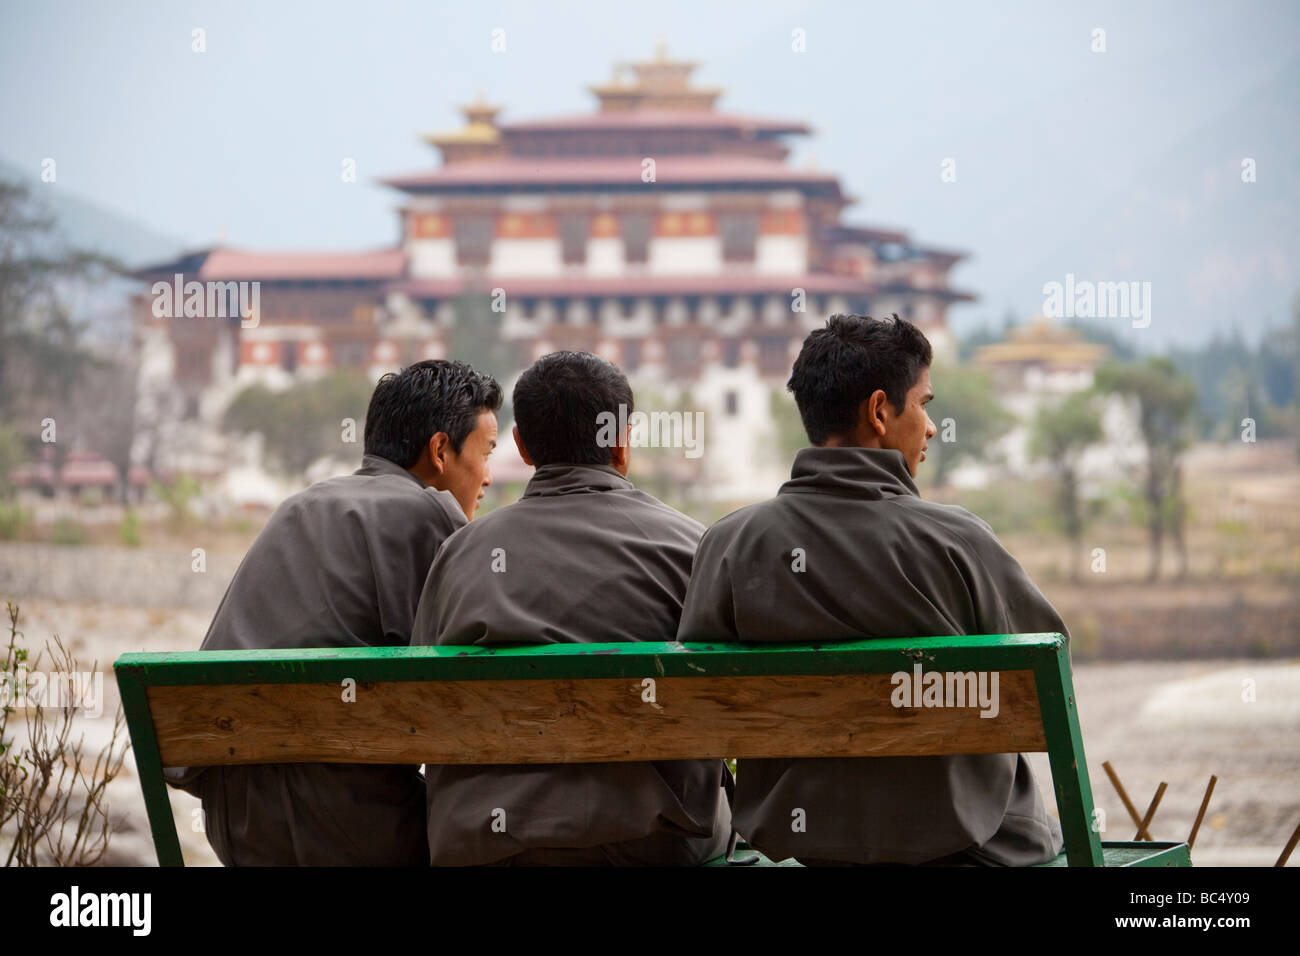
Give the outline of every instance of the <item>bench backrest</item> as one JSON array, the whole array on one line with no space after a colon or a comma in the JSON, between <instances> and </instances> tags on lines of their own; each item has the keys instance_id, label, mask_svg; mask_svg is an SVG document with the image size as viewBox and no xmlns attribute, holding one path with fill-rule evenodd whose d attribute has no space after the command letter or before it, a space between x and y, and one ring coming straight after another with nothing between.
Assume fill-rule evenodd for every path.
<instances>
[{"instance_id":1,"label":"bench backrest","mask_svg":"<svg viewBox=\"0 0 1300 956\"><path fill-rule=\"evenodd\" d=\"M855 757L1047 751L1069 865L1102 866L1102 846L1091 826L1093 804L1075 704L1068 650L1059 633L835 642L817 645L767 645L651 643L557 644L507 648L444 647L182 652L122 655L115 666L160 865L182 863L162 767L293 762L491 764L637 761L716 758ZM993 688L980 674L997 674L995 706L980 706L975 687ZM964 675L964 679L945 678L936 697L932 672ZM933 692L912 700L911 692L927 685Z\"/></svg>"}]
</instances>

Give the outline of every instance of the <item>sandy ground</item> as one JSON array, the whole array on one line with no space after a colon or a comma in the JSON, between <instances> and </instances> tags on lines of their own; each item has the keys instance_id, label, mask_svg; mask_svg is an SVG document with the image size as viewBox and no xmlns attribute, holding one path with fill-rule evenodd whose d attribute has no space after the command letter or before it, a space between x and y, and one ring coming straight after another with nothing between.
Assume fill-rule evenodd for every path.
<instances>
[{"instance_id":1,"label":"sandy ground","mask_svg":"<svg viewBox=\"0 0 1300 956\"><path fill-rule=\"evenodd\" d=\"M1132 840L1135 829L1101 766L1107 760L1115 767L1135 804L1143 811L1161 781L1169 785L1151 828L1154 840L1186 840L1210 774L1218 775L1217 787L1192 855L1198 865L1272 865L1300 816L1300 659L1143 661L1075 664L1075 682L1095 803L1106 812L1105 840ZM64 636L80 658L97 658L106 673L103 715L79 721L89 748L107 742L117 698L108 665L122 652L196 649L208 624L209 612L74 604L27 598L23 601L23 626L31 648L54 631ZM133 761L129 755L122 774L109 790L109 806L120 827L111 844L109 863L150 864L155 860ZM216 864L197 817L198 800L173 790L172 803L187 862L191 865ZM1047 807L1055 808L1046 754L1030 755ZM1300 853L1290 863L1300 866Z\"/></svg>"}]
</instances>

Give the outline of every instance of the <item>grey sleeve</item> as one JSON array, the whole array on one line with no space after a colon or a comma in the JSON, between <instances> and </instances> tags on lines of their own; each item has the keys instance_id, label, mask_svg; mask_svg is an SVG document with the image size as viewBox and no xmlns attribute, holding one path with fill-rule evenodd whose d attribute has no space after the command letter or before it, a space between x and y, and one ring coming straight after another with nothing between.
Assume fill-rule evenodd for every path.
<instances>
[{"instance_id":1,"label":"grey sleeve","mask_svg":"<svg viewBox=\"0 0 1300 956\"><path fill-rule=\"evenodd\" d=\"M735 618L733 589L724 547L716 536L706 532L696 552L677 635L678 641L720 640L735 641L738 633Z\"/></svg>"},{"instance_id":2,"label":"grey sleeve","mask_svg":"<svg viewBox=\"0 0 1300 956\"><path fill-rule=\"evenodd\" d=\"M986 522L977 518L985 530L978 555L978 563L983 573L989 576L989 590L996 598L991 602L980 602L981 625L992 628L985 633L1060 633L1069 642L1070 636L1062 617L1034 583L1020 564L1002 545Z\"/></svg>"},{"instance_id":3,"label":"grey sleeve","mask_svg":"<svg viewBox=\"0 0 1300 956\"><path fill-rule=\"evenodd\" d=\"M409 523L406 527L394 528L391 536L385 536L379 549L386 553L372 555L378 586L378 609L382 628L388 642L395 645L411 644L419 604L438 548L455 530L467 523L455 502L446 491L430 496L431 501L409 516Z\"/></svg>"},{"instance_id":4,"label":"grey sleeve","mask_svg":"<svg viewBox=\"0 0 1300 956\"><path fill-rule=\"evenodd\" d=\"M445 598L447 557L450 551L455 549L455 543L449 538L441 542L427 571L418 600L418 605L412 629L410 644L414 646L431 646L436 644L443 611L442 604Z\"/></svg>"}]
</instances>

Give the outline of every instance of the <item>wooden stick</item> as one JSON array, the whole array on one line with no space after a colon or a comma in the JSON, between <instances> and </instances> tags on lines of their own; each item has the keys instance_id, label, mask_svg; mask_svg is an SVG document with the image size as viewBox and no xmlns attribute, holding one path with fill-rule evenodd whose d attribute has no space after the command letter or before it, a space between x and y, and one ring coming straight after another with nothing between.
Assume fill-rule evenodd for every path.
<instances>
[{"instance_id":1,"label":"wooden stick","mask_svg":"<svg viewBox=\"0 0 1300 956\"><path fill-rule=\"evenodd\" d=\"M1216 775L1211 775L1210 779L1192 829L1187 842L1190 850L1194 844L1201 823L1208 807L1209 802L1217 781Z\"/></svg>"},{"instance_id":2,"label":"wooden stick","mask_svg":"<svg viewBox=\"0 0 1300 956\"><path fill-rule=\"evenodd\" d=\"M1109 762L1104 761L1102 765L1125 807L1129 813L1135 825L1141 826L1141 819L1126 792L1116 772Z\"/></svg>"},{"instance_id":3,"label":"wooden stick","mask_svg":"<svg viewBox=\"0 0 1300 956\"><path fill-rule=\"evenodd\" d=\"M1167 787L1167 782L1161 782L1148 808L1145 816L1139 825L1137 834L1133 837L1135 841L1140 840L1152 841L1148 828Z\"/></svg>"},{"instance_id":4,"label":"wooden stick","mask_svg":"<svg viewBox=\"0 0 1300 956\"><path fill-rule=\"evenodd\" d=\"M1298 824L1281 855L1275 865L1277 867L1284 867L1290 855L1300 841L1300 824Z\"/></svg>"}]
</instances>

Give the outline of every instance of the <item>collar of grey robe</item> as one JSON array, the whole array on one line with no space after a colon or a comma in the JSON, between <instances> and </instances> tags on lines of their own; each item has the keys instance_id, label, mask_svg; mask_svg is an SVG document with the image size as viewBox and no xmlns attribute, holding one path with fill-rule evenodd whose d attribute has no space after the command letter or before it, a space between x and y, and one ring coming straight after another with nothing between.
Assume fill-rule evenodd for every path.
<instances>
[{"instance_id":1,"label":"collar of grey robe","mask_svg":"<svg viewBox=\"0 0 1300 956\"><path fill-rule=\"evenodd\" d=\"M527 485L523 497L550 496L635 488L632 483L611 466L568 464L549 464L538 468Z\"/></svg>"},{"instance_id":2,"label":"collar of grey robe","mask_svg":"<svg viewBox=\"0 0 1300 956\"><path fill-rule=\"evenodd\" d=\"M424 481L406 469L389 460L379 456L367 454L363 456L362 465L354 474L371 476L376 475L391 474L404 476L418 484L421 488L428 487Z\"/></svg>"},{"instance_id":3,"label":"collar of grey robe","mask_svg":"<svg viewBox=\"0 0 1300 956\"><path fill-rule=\"evenodd\" d=\"M781 486L779 493L817 493L874 500L903 495L919 496L919 492L909 472L902 452L895 449L880 449L856 447L808 447L797 452L791 471L791 479Z\"/></svg>"}]
</instances>

